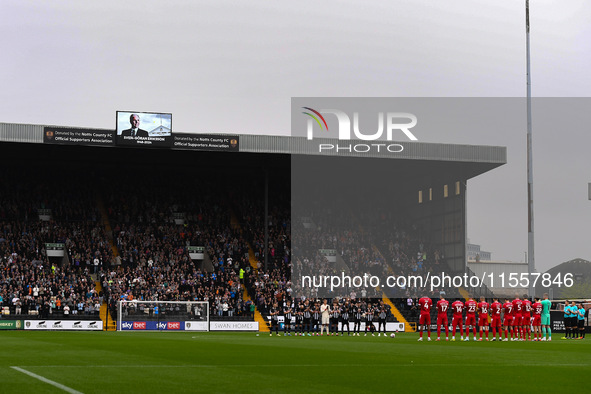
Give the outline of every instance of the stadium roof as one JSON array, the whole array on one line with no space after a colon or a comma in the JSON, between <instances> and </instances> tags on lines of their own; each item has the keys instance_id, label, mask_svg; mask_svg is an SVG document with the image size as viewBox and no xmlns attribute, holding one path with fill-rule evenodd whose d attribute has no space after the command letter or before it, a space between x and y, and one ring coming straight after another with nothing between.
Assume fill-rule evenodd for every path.
<instances>
[{"instance_id":1,"label":"stadium roof","mask_svg":"<svg viewBox=\"0 0 591 394\"><path fill-rule=\"evenodd\" d=\"M496 146L469 145L399 141L341 141L334 139L326 139L318 138L310 141L303 137L238 134L206 134L210 136L237 138L239 143L236 151L249 153L317 156L319 158L325 158L329 156L366 158L398 160L408 165L430 168L437 166L439 170L460 171L468 178L481 174L506 163L507 157L506 147ZM44 132L45 128L58 129L72 129L72 127L43 125L0 123L0 142L10 142L44 144ZM341 149L338 153L334 150L319 152L319 144L338 145L342 147L351 144L376 144L374 143L398 144L403 147L402 151L394 153L389 152L383 147L379 152L374 149L368 152L351 152ZM107 133L115 130L86 128L74 128L78 130L92 130ZM174 136L182 136L187 135L197 136L201 134L178 133ZM164 149L177 149L173 147ZM209 149L198 149L207 151Z\"/></svg>"}]
</instances>

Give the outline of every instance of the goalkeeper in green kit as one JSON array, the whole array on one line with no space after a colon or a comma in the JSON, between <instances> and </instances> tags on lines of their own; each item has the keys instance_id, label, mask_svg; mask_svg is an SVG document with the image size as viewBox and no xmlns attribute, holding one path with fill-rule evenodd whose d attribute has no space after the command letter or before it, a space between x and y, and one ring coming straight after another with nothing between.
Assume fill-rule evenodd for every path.
<instances>
[{"instance_id":1,"label":"goalkeeper in green kit","mask_svg":"<svg viewBox=\"0 0 591 394\"><path fill-rule=\"evenodd\" d=\"M542 332L542 336L541 341L551 341L550 311L551 303L549 299L548 293L544 293L544 298L541 302L542 308L541 318ZM547 337L545 336L547 332Z\"/></svg>"}]
</instances>

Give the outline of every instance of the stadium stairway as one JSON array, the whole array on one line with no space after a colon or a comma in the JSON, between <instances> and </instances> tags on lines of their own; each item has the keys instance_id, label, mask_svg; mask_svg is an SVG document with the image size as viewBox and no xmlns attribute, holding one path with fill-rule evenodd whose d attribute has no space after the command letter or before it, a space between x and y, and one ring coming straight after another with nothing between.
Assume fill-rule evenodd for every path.
<instances>
[{"instance_id":1,"label":"stadium stairway","mask_svg":"<svg viewBox=\"0 0 591 394\"><path fill-rule=\"evenodd\" d=\"M231 213L230 221L230 225L233 230L237 230L241 232L242 231L241 228L239 221L235 214L233 210L229 213Z\"/></svg>"},{"instance_id":2,"label":"stadium stairway","mask_svg":"<svg viewBox=\"0 0 591 394\"><path fill-rule=\"evenodd\" d=\"M465 288L461 287L458 287L458 290L460 294L465 300L466 302L469 298L469 294L468 292Z\"/></svg>"},{"instance_id":3,"label":"stadium stairway","mask_svg":"<svg viewBox=\"0 0 591 394\"><path fill-rule=\"evenodd\" d=\"M257 273L258 271L257 262L258 262L256 258L253 250L249 241L248 245L248 249L249 261L252 271L252 272ZM242 232L241 226L234 212L232 210L231 213L231 228L240 232Z\"/></svg>"},{"instance_id":4,"label":"stadium stairway","mask_svg":"<svg viewBox=\"0 0 591 394\"><path fill-rule=\"evenodd\" d=\"M388 298L384 292L382 292L382 299L384 303L385 304L390 306L391 312L397 320L397 321L405 324L405 332L416 332L415 325L408 322L401 313L392 302L389 297Z\"/></svg>"},{"instance_id":5,"label":"stadium stairway","mask_svg":"<svg viewBox=\"0 0 591 394\"><path fill-rule=\"evenodd\" d=\"M257 264L258 262L255 256L254 250L252 248L249 243L248 247L249 261L251 267L253 272L257 273L258 272L258 268Z\"/></svg>"},{"instance_id":6,"label":"stadium stairway","mask_svg":"<svg viewBox=\"0 0 591 394\"><path fill-rule=\"evenodd\" d=\"M97 206L101 214L102 222L108 240L114 257L118 257L119 253L118 249L115 245L113 236L113 232L110 223L109 216L101 197L97 194ZM104 330L109 331L116 331L116 324L108 312L108 300L103 300L100 310L99 315L103 323ZM96 290L100 293L102 290L102 285L99 279L95 281Z\"/></svg>"},{"instance_id":7,"label":"stadium stairway","mask_svg":"<svg viewBox=\"0 0 591 394\"><path fill-rule=\"evenodd\" d=\"M114 241L113 234L109 219L108 213L99 194L97 197L97 206L101 214L102 222L105 229L106 236L109 241L114 257L119 256L119 252L117 247L115 246Z\"/></svg>"},{"instance_id":8,"label":"stadium stairway","mask_svg":"<svg viewBox=\"0 0 591 394\"><path fill-rule=\"evenodd\" d=\"M385 304L390 306L391 312L397 320L397 321L405 324L405 332L416 332L416 325L409 323L398 309L381 288L375 288L382 293L382 299ZM379 249L376 245L372 245L372 249L378 254L382 257L383 261L386 261ZM394 273L391 267L388 264L388 274L393 275Z\"/></svg>"},{"instance_id":9,"label":"stadium stairway","mask_svg":"<svg viewBox=\"0 0 591 394\"><path fill-rule=\"evenodd\" d=\"M103 299L100 310L99 315L103 323L103 330L108 331L116 331L116 323L107 312L108 306L108 301ZM100 293L102 290L102 284L98 279L95 283L96 290Z\"/></svg>"},{"instance_id":10,"label":"stadium stairway","mask_svg":"<svg viewBox=\"0 0 591 394\"><path fill-rule=\"evenodd\" d=\"M262 315L259 310L255 304L255 321L259 323L259 332L270 332L270 328L268 323L267 321ZM252 301L250 297L246 288L243 288L243 300L246 301Z\"/></svg>"},{"instance_id":11,"label":"stadium stairway","mask_svg":"<svg viewBox=\"0 0 591 394\"><path fill-rule=\"evenodd\" d=\"M268 321L263 317L255 303L255 321L259 323L259 332L270 332L270 327ZM253 273L258 273L257 261L250 243L249 242L248 247L249 262ZM234 212L232 210L231 215L231 228L237 230L242 231L240 224ZM248 301L253 301L247 291L245 287L243 289L243 300Z\"/></svg>"},{"instance_id":12,"label":"stadium stairway","mask_svg":"<svg viewBox=\"0 0 591 394\"><path fill-rule=\"evenodd\" d=\"M259 324L259 332L270 332L270 328L267 320L263 317L255 303L255 319ZM252 270L252 272L255 273L258 271L257 265L257 261L253 250L249 243L248 247L249 260ZM243 299L247 301L251 299L246 288L244 288Z\"/></svg>"}]
</instances>

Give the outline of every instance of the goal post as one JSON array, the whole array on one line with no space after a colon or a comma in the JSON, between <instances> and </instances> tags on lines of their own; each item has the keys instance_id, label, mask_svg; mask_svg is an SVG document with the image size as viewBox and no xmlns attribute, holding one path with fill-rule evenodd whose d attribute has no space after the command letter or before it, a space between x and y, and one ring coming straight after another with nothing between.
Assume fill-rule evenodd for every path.
<instances>
[{"instance_id":1,"label":"goal post","mask_svg":"<svg viewBox=\"0 0 591 394\"><path fill-rule=\"evenodd\" d=\"M117 331L209 331L209 324L210 320L209 311L209 303L206 301L158 301L120 300L118 303L117 318Z\"/></svg>"}]
</instances>

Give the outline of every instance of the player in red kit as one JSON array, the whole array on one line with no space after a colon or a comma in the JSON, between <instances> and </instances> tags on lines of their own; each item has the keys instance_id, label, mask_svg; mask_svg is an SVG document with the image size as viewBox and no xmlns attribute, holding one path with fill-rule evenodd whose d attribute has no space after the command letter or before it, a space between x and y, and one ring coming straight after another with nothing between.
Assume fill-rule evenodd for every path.
<instances>
[{"instance_id":1,"label":"player in red kit","mask_svg":"<svg viewBox=\"0 0 591 394\"><path fill-rule=\"evenodd\" d=\"M429 342L431 340L430 335L430 326L431 322L430 313L432 306L432 300L428 297L422 297L419 301L420 314L419 323L420 337L417 341L422 341L423 337L423 332L426 328Z\"/></svg>"},{"instance_id":2,"label":"player in red kit","mask_svg":"<svg viewBox=\"0 0 591 394\"><path fill-rule=\"evenodd\" d=\"M534 335L533 341L542 340L541 329L541 316L543 308L539 297L535 297L535 301L532 305L532 315L533 313L532 321L532 325L534 330L533 337Z\"/></svg>"},{"instance_id":3,"label":"player in red kit","mask_svg":"<svg viewBox=\"0 0 591 394\"><path fill-rule=\"evenodd\" d=\"M518 294L516 294L516 298L512 301L513 307L513 317L514 315L513 324L515 336L515 339L512 338L512 340L518 341L522 340L523 335L522 318L523 302Z\"/></svg>"},{"instance_id":4,"label":"player in red kit","mask_svg":"<svg viewBox=\"0 0 591 394\"><path fill-rule=\"evenodd\" d=\"M489 308L489 303L486 302L484 296L480 296L480 302L477 304L479 313L479 318L478 322L479 328L479 341L482 341L483 330L486 332L486 339L488 342L489 326L488 328L489 322L488 323L489 314L488 316Z\"/></svg>"},{"instance_id":5,"label":"player in red kit","mask_svg":"<svg viewBox=\"0 0 591 394\"><path fill-rule=\"evenodd\" d=\"M509 330L511 333L511 340L513 340L513 334L514 336L513 327L513 306L512 301L511 303L507 297L503 306L504 318L503 323L505 334L505 339L502 341L508 341L508 336Z\"/></svg>"},{"instance_id":6,"label":"player in red kit","mask_svg":"<svg viewBox=\"0 0 591 394\"><path fill-rule=\"evenodd\" d=\"M503 340L502 339L501 320L502 305L497 298L493 298L493 302L490 306L491 314L491 323L490 325L492 329L493 335L492 341L496 341L496 334L498 329L499 335L499 341Z\"/></svg>"},{"instance_id":7,"label":"player in red kit","mask_svg":"<svg viewBox=\"0 0 591 394\"><path fill-rule=\"evenodd\" d=\"M464 307L464 303L458 299L452 303L453 318L452 319L452 341L455 341L456 327L459 326L461 335L459 340L463 340L463 317L462 315Z\"/></svg>"},{"instance_id":8,"label":"player in red kit","mask_svg":"<svg viewBox=\"0 0 591 394\"><path fill-rule=\"evenodd\" d=\"M443 324L445 328L446 337L446 341L449 340L449 335L448 316L447 314L449 306L449 301L445 300L444 296L440 294L440 300L436 303L437 315L437 341L440 341L441 327Z\"/></svg>"},{"instance_id":9,"label":"player in red kit","mask_svg":"<svg viewBox=\"0 0 591 394\"><path fill-rule=\"evenodd\" d=\"M532 305L531 301L527 299L527 295L523 295L522 312L522 316L523 338L525 340L530 340L531 332L531 315Z\"/></svg>"},{"instance_id":10,"label":"player in red kit","mask_svg":"<svg viewBox=\"0 0 591 394\"><path fill-rule=\"evenodd\" d=\"M475 341L477 340L476 335L477 335L476 322L476 313L478 305L474 299L471 296L468 301L467 300L465 304L466 316L465 324L466 328L466 336L464 341L469 341L469 331L471 327L473 330L473 340Z\"/></svg>"}]
</instances>

